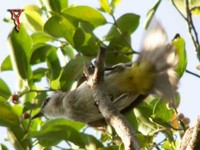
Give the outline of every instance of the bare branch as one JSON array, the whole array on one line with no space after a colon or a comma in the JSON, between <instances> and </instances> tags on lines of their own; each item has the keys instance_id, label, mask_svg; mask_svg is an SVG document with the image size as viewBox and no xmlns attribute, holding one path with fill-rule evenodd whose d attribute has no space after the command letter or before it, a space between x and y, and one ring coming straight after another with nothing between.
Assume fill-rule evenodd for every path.
<instances>
[{"instance_id":1,"label":"bare branch","mask_svg":"<svg viewBox=\"0 0 200 150\"><path fill-rule=\"evenodd\" d=\"M124 117L124 116L120 114L118 110L115 108L108 95L104 85L104 65L106 54L106 49L102 48L99 51L96 61L95 71L93 75L89 78L88 83L91 86L93 94L95 101L98 105L100 111L107 122L108 123L113 127L117 133L121 138L124 144L125 149L128 150L139 150L140 148L139 144L136 137L135 132L132 127Z\"/></svg>"}]
</instances>

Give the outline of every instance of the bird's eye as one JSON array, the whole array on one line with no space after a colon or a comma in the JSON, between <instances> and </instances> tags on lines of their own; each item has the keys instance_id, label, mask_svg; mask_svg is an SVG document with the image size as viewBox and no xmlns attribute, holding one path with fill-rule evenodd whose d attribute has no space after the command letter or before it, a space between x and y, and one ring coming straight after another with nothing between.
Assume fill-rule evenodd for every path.
<instances>
[{"instance_id":1,"label":"bird's eye","mask_svg":"<svg viewBox=\"0 0 200 150\"><path fill-rule=\"evenodd\" d=\"M50 98L51 97L47 97L44 101L43 105L42 106L43 109L45 105L49 102Z\"/></svg>"}]
</instances>

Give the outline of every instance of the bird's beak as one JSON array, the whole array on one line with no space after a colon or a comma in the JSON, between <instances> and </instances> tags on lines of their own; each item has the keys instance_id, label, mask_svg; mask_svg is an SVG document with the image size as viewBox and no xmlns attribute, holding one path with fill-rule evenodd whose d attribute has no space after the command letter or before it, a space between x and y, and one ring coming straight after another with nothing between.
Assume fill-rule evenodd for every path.
<instances>
[{"instance_id":1,"label":"bird's beak","mask_svg":"<svg viewBox=\"0 0 200 150\"><path fill-rule=\"evenodd\" d=\"M44 116L43 115L43 113L41 111L36 114L31 118L32 120L36 118Z\"/></svg>"}]
</instances>

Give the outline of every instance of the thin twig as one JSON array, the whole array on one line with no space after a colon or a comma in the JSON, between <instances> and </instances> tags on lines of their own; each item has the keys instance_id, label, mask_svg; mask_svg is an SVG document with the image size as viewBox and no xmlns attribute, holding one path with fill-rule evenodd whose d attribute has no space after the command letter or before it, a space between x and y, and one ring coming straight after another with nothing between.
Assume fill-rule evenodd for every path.
<instances>
[{"instance_id":1,"label":"thin twig","mask_svg":"<svg viewBox=\"0 0 200 150\"><path fill-rule=\"evenodd\" d=\"M192 40L197 52L199 51L200 47L200 46L198 38L198 34L194 25L191 12L189 6L189 1L187 0L185 0L185 5L186 13L187 17L186 18L189 32ZM193 30L194 36L192 33Z\"/></svg>"},{"instance_id":2,"label":"thin twig","mask_svg":"<svg viewBox=\"0 0 200 150\"><path fill-rule=\"evenodd\" d=\"M111 50L113 51L108 51L108 53L120 54L124 55L128 55L139 54L139 52L136 53L135 51L133 52L134 51L130 52L124 52L116 50Z\"/></svg>"},{"instance_id":3,"label":"thin twig","mask_svg":"<svg viewBox=\"0 0 200 150\"><path fill-rule=\"evenodd\" d=\"M44 92L53 91L57 91L53 89L48 89L46 90L30 90L23 92L20 94L19 93L19 97L20 97L26 94L34 92L39 93L40 92Z\"/></svg>"},{"instance_id":4,"label":"thin twig","mask_svg":"<svg viewBox=\"0 0 200 150\"><path fill-rule=\"evenodd\" d=\"M186 22L188 20L186 18L178 8L174 2L174 0L171 0L172 4L178 12L183 18Z\"/></svg>"},{"instance_id":5,"label":"thin twig","mask_svg":"<svg viewBox=\"0 0 200 150\"><path fill-rule=\"evenodd\" d=\"M196 6L192 8L191 7L190 11L194 11L195 9L199 9L200 7L200 6Z\"/></svg>"},{"instance_id":6,"label":"thin twig","mask_svg":"<svg viewBox=\"0 0 200 150\"><path fill-rule=\"evenodd\" d=\"M197 74L188 70L186 70L187 73L192 75L198 78L200 78L200 75Z\"/></svg>"}]
</instances>

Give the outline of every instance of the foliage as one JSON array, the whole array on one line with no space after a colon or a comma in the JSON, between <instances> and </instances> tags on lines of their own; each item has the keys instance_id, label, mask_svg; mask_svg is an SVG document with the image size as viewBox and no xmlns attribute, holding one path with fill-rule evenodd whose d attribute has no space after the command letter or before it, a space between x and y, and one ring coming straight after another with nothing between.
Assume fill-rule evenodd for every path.
<instances>
[{"instance_id":1,"label":"foliage","mask_svg":"<svg viewBox=\"0 0 200 150\"><path fill-rule=\"evenodd\" d=\"M8 36L8 41L10 48L10 55L6 57L0 67L2 72L13 70L15 72L21 85L18 93L15 95L11 94L9 87L2 78L0 81L0 126L5 126L8 130L8 139L16 149L28 149L39 145L48 149L58 145L61 141L65 141L68 148L77 148L90 149L94 148L107 149L118 149L122 148L121 141L117 140L115 132L110 127L105 131L100 133L101 137L100 139L84 132L85 124L62 119L54 120L39 119L31 120L31 118L38 110L42 102L48 91L42 88L37 86L44 79L47 81L50 91L56 89L67 91L71 89L74 82L82 75L83 65L84 61L91 62L96 56L100 46L107 46L108 50L106 64L109 66L119 63L126 63L131 61L135 53L131 45L131 37L138 28L140 17L138 14L130 13L125 14L115 20L114 12L121 0L100 0L100 10L87 6L68 5L67 0L48 0L39 2L41 6L29 5L24 7L25 11L19 33L14 28ZM185 118L178 118L176 109L180 101L180 96L178 93L176 99L171 103L152 96L148 97L145 101L136 108L125 114L126 117L137 132L137 136L140 142L142 149L150 149L158 146L168 150L174 149L177 145L178 139L173 136L176 135L181 136L181 131L185 131L187 124L181 121ZM179 39L175 39L173 43L176 48L180 58L178 64L177 72L180 78L184 74L187 63L184 40L180 37ZM103 15L110 15L113 19L113 23L108 33L105 33L105 37L102 41L94 31L99 27L103 28L110 23ZM147 28L162 0L158 0L155 4L148 12L146 22ZM160 142L155 140L158 134L164 134L164 140ZM3 149L7 149L5 145L1 145ZM11 95L11 101L9 101Z\"/></svg>"}]
</instances>

